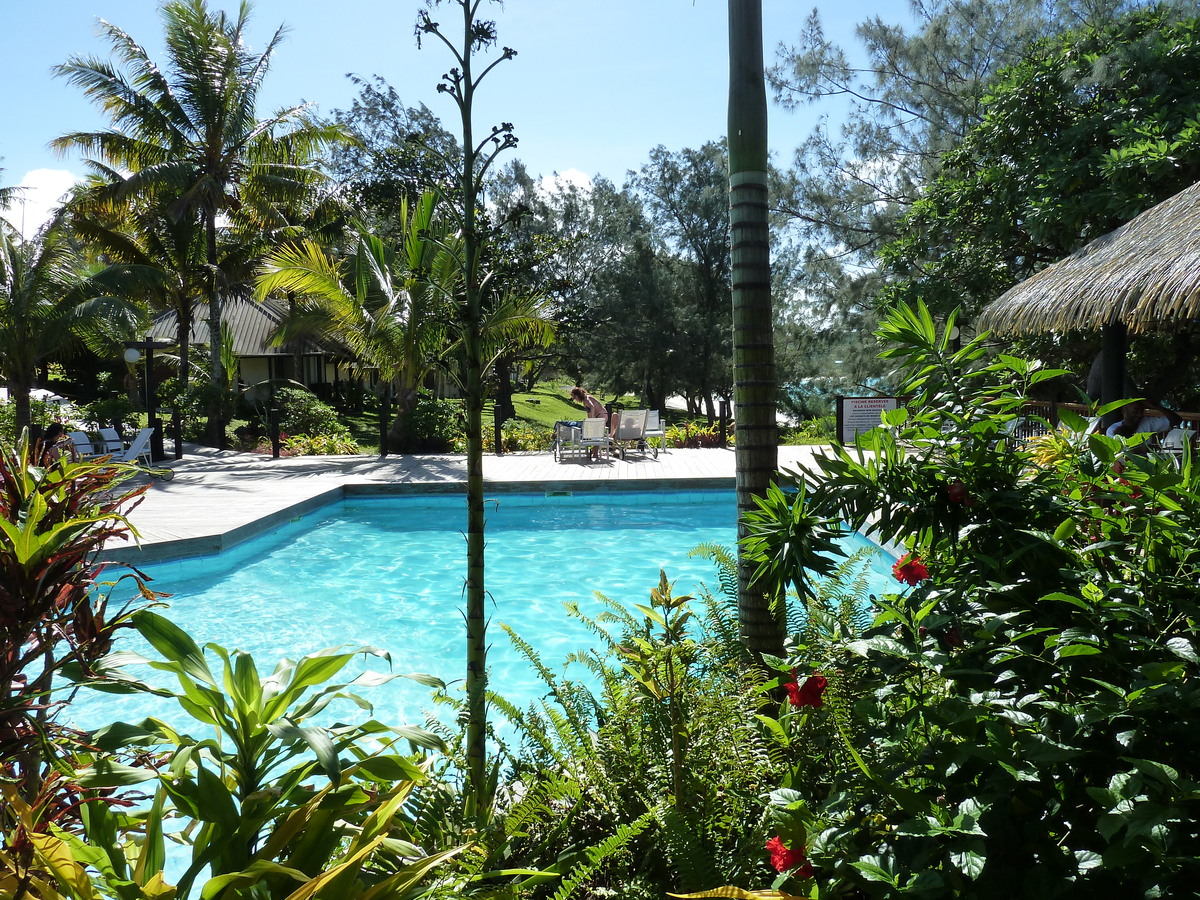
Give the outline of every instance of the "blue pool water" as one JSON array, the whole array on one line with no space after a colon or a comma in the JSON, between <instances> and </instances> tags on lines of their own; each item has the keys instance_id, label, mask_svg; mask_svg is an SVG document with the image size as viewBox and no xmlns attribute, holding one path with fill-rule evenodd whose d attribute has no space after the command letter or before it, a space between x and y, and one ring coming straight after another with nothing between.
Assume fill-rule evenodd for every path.
<instances>
[{"instance_id":1,"label":"blue pool water","mask_svg":"<svg viewBox=\"0 0 1200 900\"><path fill-rule=\"evenodd\" d=\"M463 497L349 497L217 556L146 566L154 589L171 594L165 614L200 643L211 642L253 653L261 675L271 672L277 660L340 645L369 645L389 651L393 672L423 672L453 683L462 678L465 666L463 607L466 508ZM707 541L734 548L736 508L731 490L664 493L583 494L575 496L505 495L487 502L486 586L490 596L489 687L522 706L545 693L541 683L498 626L505 623L535 647L547 665L559 672L567 654L597 644L593 635L562 608L572 600L591 616L604 609L594 591L625 604L646 603L662 568L680 593L696 593L702 582L717 592L717 572L711 561L688 557L688 551ZM83 691L72 708L72 718L83 727L153 715L178 721L171 702L149 697L123 697ZM405 679L361 692L375 705L375 716L387 723L421 723L431 706L428 688ZM871 567L879 591L896 589L889 558L878 552ZM847 551L874 546L855 534L846 538ZM154 656L135 635L122 648Z\"/></svg>"}]
</instances>

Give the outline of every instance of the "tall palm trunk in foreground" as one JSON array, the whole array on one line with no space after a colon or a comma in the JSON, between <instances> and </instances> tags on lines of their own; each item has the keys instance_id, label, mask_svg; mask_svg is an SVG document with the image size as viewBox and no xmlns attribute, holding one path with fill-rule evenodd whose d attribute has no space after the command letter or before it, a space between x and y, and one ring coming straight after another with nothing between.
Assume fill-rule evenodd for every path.
<instances>
[{"instance_id":1,"label":"tall palm trunk in foreground","mask_svg":"<svg viewBox=\"0 0 1200 900\"><path fill-rule=\"evenodd\" d=\"M728 124L734 349L734 372L737 431L736 450L736 486L739 515L739 539L744 535L744 512L755 508L753 496L764 494L778 464L769 259L767 113L763 66L761 0L728 0L730 72ZM785 628L783 610L773 609L768 597L751 583L753 568L739 549L739 616L741 640L756 654L782 655Z\"/></svg>"}]
</instances>

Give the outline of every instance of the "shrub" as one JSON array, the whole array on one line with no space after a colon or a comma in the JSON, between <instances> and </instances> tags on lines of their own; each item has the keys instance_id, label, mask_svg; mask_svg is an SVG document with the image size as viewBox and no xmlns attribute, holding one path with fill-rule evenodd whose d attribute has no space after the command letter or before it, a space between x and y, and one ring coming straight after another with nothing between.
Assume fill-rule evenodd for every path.
<instances>
[{"instance_id":1,"label":"shrub","mask_svg":"<svg viewBox=\"0 0 1200 900\"><path fill-rule=\"evenodd\" d=\"M796 426L782 429L780 443L784 445L791 445L806 444L818 442L825 443L832 441L836 435L836 416L828 415L809 419Z\"/></svg>"},{"instance_id":2,"label":"shrub","mask_svg":"<svg viewBox=\"0 0 1200 900\"><path fill-rule=\"evenodd\" d=\"M719 425L715 423L711 425L698 421L667 426L665 438L671 446L682 448L707 448L723 446L721 442ZM727 434L726 445L731 445L735 443L734 429L730 428Z\"/></svg>"},{"instance_id":3,"label":"shrub","mask_svg":"<svg viewBox=\"0 0 1200 900\"><path fill-rule=\"evenodd\" d=\"M88 430L95 431L102 427L115 427L124 434L136 429L138 421L129 398L124 395L117 395L112 397L96 400L76 405L76 416Z\"/></svg>"},{"instance_id":4,"label":"shrub","mask_svg":"<svg viewBox=\"0 0 1200 900\"><path fill-rule=\"evenodd\" d=\"M798 767L773 796L772 816L785 829L786 848L804 854L823 895L1088 898L1100 896L1175 897L1193 892L1200 854L1195 798L1200 790L1200 766L1192 749L1200 739L1200 603L1200 467L1131 454L1120 477L1113 472L1121 442L1092 435L1083 454L1058 454L1037 467L1033 452L1009 444L1005 430L1031 387L1060 374L1012 357L985 359L982 336L956 352L920 306L893 311L878 332L890 344L884 355L903 363L914 402L859 439L861 445L819 460L811 498L814 513L875 525L879 536L909 549L895 571L913 590L878 599L879 615L862 636L849 634L829 645L797 639L789 666L827 679L829 695L852 698L812 712L837 737L839 765L818 764L797 747ZM798 868L774 882L781 889L808 890Z\"/></svg>"},{"instance_id":5,"label":"shrub","mask_svg":"<svg viewBox=\"0 0 1200 900\"><path fill-rule=\"evenodd\" d=\"M444 452L450 450L462 432L464 420L463 405L460 400L438 399L423 393L419 397L415 406L408 414L406 424L408 450L428 452Z\"/></svg>"},{"instance_id":6,"label":"shrub","mask_svg":"<svg viewBox=\"0 0 1200 900\"><path fill-rule=\"evenodd\" d=\"M55 421L62 421L62 407L59 403L31 400L30 405L31 424L43 427ZM15 426L15 404L11 400L0 403L0 440L10 445L15 445L18 437Z\"/></svg>"},{"instance_id":7,"label":"shrub","mask_svg":"<svg viewBox=\"0 0 1200 900\"><path fill-rule=\"evenodd\" d=\"M0 796L0 884L21 889L28 877L39 881L33 859L34 845L56 828L75 830L86 813L80 804L79 787L68 776L72 760L86 747L86 738L57 721L64 704L60 697L67 679L89 675L112 647L117 632L127 624L130 608L110 609L107 585L99 583L95 554L107 541L130 533L125 514L146 487L126 493L115 490L133 471L128 467L74 462L64 457L51 466L38 465L24 437L14 446L0 443ZM134 574L141 600L154 597Z\"/></svg>"},{"instance_id":8,"label":"shrub","mask_svg":"<svg viewBox=\"0 0 1200 900\"><path fill-rule=\"evenodd\" d=\"M348 430L341 422L335 409L322 401L309 391L293 387L282 387L275 392L275 401L280 411L280 431L295 435L303 434L312 437L338 436L347 434ZM261 415L266 416L265 408Z\"/></svg>"},{"instance_id":9,"label":"shrub","mask_svg":"<svg viewBox=\"0 0 1200 900\"><path fill-rule=\"evenodd\" d=\"M355 455L362 452L361 448L350 436L348 432L336 434L311 436L307 435L290 435L282 442L288 456L323 455Z\"/></svg>"},{"instance_id":10,"label":"shrub","mask_svg":"<svg viewBox=\"0 0 1200 900\"><path fill-rule=\"evenodd\" d=\"M510 420L505 422L502 428L502 439L501 448L502 452L542 451L548 449L553 439L551 430L522 420ZM485 423L482 430L484 453L493 452L495 445L495 435L494 426L490 423ZM466 436L460 433L455 438L453 445L454 452L466 453Z\"/></svg>"}]
</instances>

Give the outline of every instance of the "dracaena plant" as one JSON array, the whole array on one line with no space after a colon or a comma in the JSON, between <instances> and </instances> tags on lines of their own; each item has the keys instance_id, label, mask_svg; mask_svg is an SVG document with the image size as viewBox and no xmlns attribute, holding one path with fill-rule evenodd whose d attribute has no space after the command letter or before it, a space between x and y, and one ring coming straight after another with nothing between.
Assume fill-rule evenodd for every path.
<instances>
[{"instance_id":1,"label":"dracaena plant","mask_svg":"<svg viewBox=\"0 0 1200 900\"><path fill-rule=\"evenodd\" d=\"M56 831L56 836L70 851L75 865L99 871L110 889L132 882L135 897L152 896L161 888L165 822L178 823L172 838L185 848L171 890L175 898L231 896L402 896L459 848L426 853L405 814L405 803L413 786L427 779L418 748L442 750L441 741L424 729L367 722L316 724L331 717L333 701L348 701L354 708L371 709L356 690L403 676L441 687L436 678L365 671L343 682L338 676L358 655L388 656L373 648L332 649L279 663L270 674L261 674L251 656L210 643L202 647L165 617L144 609L133 616L134 626L160 657L148 659L126 651L112 654L101 663L102 690L150 693L174 701L200 729L200 737L187 728L152 716L139 724L115 723L92 736L99 755L76 776L83 787L95 793L136 784L153 787L149 801L134 813L90 806L84 838ZM178 689L154 685L122 672L128 664L142 664L173 678ZM153 754L136 767L113 761L116 752Z\"/></svg>"},{"instance_id":2,"label":"dracaena plant","mask_svg":"<svg viewBox=\"0 0 1200 900\"><path fill-rule=\"evenodd\" d=\"M76 786L59 772L78 748L79 736L61 725L62 693L70 687L63 674L88 672L109 650L117 631L125 625L130 609L109 610L106 586L98 584L96 555L106 542L127 536L132 531L125 516L145 487L125 493L117 490L130 471L127 467L58 460L44 465L38 445L25 432L15 445L0 444L0 780L13 799L0 805L0 879L12 877L17 868L32 874L31 855L36 836L55 823L70 827L79 820ZM12 885L18 897L30 882L18 878ZM133 573L141 596L154 597Z\"/></svg>"}]
</instances>

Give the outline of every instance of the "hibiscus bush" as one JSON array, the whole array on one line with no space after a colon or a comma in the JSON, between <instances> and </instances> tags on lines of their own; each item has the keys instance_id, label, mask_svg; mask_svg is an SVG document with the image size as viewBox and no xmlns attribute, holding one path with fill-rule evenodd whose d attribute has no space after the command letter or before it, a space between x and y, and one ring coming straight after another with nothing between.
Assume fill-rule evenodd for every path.
<instances>
[{"instance_id":1,"label":"hibiscus bush","mask_svg":"<svg viewBox=\"0 0 1200 900\"><path fill-rule=\"evenodd\" d=\"M1080 441L1084 452L1040 466L1030 451L1008 440L1006 429L1029 387L1058 374L1012 356L987 357L982 337L957 351L923 307L896 310L880 327L886 355L904 365L913 402L851 448L839 448L809 474L811 513L865 527L908 551L896 566L897 594L874 598L878 615L867 629L819 645L798 638L786 666L827 678L821 706L804 708L808 734L836 740L820 748L824 765L813 765L813 746L790 745L800 764L770 797L779 842L769 849L780 875L774 886L807 897L1192 897L1200 867L1200 766L1193 748L1200 742L1197 585L1200 581L1200 467L1126 452L1117 440L1094 435Z\"/></svg>"}]
</instances>

